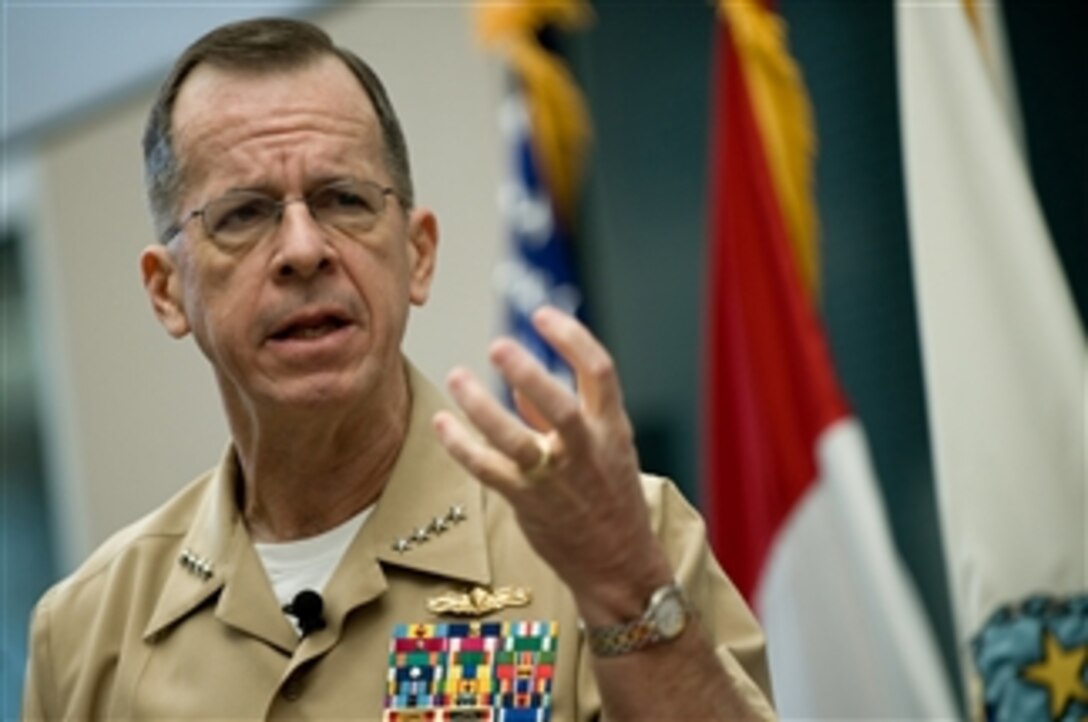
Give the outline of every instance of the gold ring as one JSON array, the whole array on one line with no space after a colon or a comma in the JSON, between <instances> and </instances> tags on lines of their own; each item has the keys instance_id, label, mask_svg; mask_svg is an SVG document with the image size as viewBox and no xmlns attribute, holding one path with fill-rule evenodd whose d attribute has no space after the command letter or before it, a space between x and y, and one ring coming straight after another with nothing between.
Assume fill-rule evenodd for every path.
<instances>
[{"instance_id":1,"label":"gold ring","mask_svg":"<svg viewBox=\"0 0 1088 722\"><path fill-rule=\"evenodd\" d=\"M532 479L538 476L549 468L551 464L553 455L552 446L548 437L540 435L535 435L534 440L540 452L540 456L533 466L524 470L524 474L527 478Z\"/></svg>"}]
</instances>

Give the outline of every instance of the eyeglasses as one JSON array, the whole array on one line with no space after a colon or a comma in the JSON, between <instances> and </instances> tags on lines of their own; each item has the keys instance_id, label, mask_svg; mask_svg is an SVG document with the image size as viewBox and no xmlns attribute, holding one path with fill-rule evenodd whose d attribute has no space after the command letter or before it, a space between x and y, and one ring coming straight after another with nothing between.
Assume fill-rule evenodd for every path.
<instances>
[{"instance_id":1,"label":"eyeglasses","mask_svg":"<svg viewBox=\"0 0 1088 722\"><path fill-rule=\"evenodd\" d=\"M229 248L242 248L264 239L275 231L282 219L285 207L292 203L305 202L313 219L323 227L341 232L350 236L367 232L375 226L386 206L386 196L395 195L394 189L368 181L342 180L323 186L301 198L279 200L258 191L236 191L211 201L201 208L192 211L165 233L165 243L171 242L193 218L200 216L207 236L221 246Z\"/></svg>"}]
</instances>

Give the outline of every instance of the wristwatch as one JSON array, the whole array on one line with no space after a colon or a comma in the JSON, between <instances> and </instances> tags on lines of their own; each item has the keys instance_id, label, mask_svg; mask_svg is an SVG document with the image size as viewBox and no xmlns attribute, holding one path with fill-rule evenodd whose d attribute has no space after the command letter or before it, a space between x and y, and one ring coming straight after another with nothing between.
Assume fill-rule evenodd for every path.
<instances>
[{"instance_id":1,"label":"wristwatch","mask_svg":"<svg viewBox=\"0 0 1088 722\"><path fill-rule=\"evenodd\" d=\"M633 652L654 644L675 639L683 632L693 611L680 586L674 582L654 591L642 616L635 620L618 624L591 627L587 625L583 626L591 651L598 656L617 656Z\"/></svg>"}]
</instances>

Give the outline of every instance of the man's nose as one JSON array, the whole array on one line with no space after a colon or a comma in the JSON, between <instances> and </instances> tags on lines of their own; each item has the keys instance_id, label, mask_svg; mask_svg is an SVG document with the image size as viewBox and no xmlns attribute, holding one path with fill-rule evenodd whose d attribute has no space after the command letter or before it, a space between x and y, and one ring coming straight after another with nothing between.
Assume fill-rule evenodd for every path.
<instances>
[{"instance_id":1,"label":"man's nose","mask_svg":"<svg viewBox=\"0 0 1088 722\"><path fill-rule=\"evenodd\" d=\"M276 240L277 247L276 272L279 279L307 279L317 274L331 270L335 260L335 250L329 241L328 234L315 219L304 199L298 199L284 203Z\"/></svg>"}]
</instances>

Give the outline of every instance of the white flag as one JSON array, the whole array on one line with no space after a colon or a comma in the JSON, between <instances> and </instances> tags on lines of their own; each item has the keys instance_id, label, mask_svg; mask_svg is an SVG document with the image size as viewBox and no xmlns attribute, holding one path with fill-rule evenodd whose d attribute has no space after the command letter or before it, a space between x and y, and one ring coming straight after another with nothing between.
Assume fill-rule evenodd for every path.
<instances>
[{"instance_id":1,"label":"white flag","mask_svg":"<svg viewBox=\"0 0 1088 722\"><path fill-rule=\"evenodd\" d=\"M995 12L994 3L896 2L900 102L910 231L931 436L936 464L939 505L961 658L972 701L990 719L1082 719L1088 712L1085 660L1088 656L1088 482L1086 471L1086 342L1035 195L1020 144L1014 100L1001 69L1002 40L978 12Z\"/></svg>"}]
</instances>

